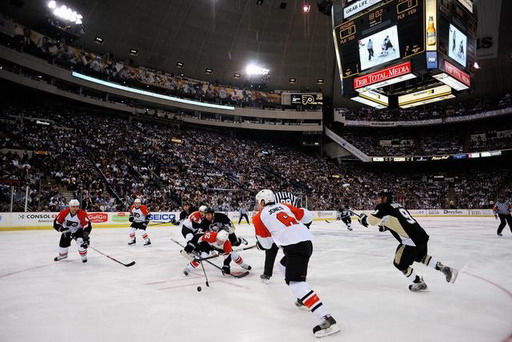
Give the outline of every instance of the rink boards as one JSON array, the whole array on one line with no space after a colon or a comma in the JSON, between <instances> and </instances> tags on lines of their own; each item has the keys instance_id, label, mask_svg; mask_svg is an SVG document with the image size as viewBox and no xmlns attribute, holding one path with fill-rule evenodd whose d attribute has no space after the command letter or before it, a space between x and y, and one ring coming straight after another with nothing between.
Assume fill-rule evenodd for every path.
<instances>
[{"instance_id":1,"label":"rink boards","mask_svg":"<svg viewBox=\"0 0 512 342\"><path fill-rule=\"evenodd\" d=\"M53 221L58 213L56 212L16 212L12 213L0 213L0 231L23 230L53 229ZM408 210L414 217L488 217L493 215L493 211L490 209L423 209L419 210ZM130 225L128 212L90 212L88 214L94 228L115 228L126 227ZM159 226L172 221L179 216L179 212L157 212L152 214L150 225ZM335 220L338 212L334 211L313 211L314 221L329 220ZM238 223L240 215L239 212L227 212L227 214L234 223ZM248 217L252 217L255 212L250 212ZM358 219L354 215L353 219ZM364 211L357 211L361 213Z\"/></svg>"}]
</instances>

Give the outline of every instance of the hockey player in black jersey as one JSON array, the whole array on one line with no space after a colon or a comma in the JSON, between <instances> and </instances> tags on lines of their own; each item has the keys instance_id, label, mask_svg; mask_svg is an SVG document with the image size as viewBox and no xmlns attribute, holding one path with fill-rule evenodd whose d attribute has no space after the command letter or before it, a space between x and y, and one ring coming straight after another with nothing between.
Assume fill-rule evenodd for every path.
<instances>
[{"instance_id":1,"label":"hockey player in black jersey","mask_svg":"<svg viewBox=\"0 0 512 342\"><path fill-rule=\"evenodd\" d=\"M422 277L416 274L411 266L415 262L420 262L441 272L445 275L447 282L454 283L457 277L458 273L456 269L446 266L432 258L428 254L428 244L429 236L414 218L410 214L407 210L397 203L393 203L392 192L385 190L378 193L376 197L376 207L374 212L369 215L362 214L359 219L360 223L366 227L369 225L378 226L381 232L388 230L399 242L395 255L394 262L395 267L403 273L410 282L409 289L412 291L420 291L428 288Z\"/></svg>"},{"instance_id":2,"label":"hockey player in black jersey","mask_svg":"<svg viewBox=\"0 0 512 342\"><path fill-rule=\"evenodd\" d=\"M246 245L248 244L247 240L242 237L238 237L235 233L235 227L229 218L226 214L219 212L215 212L214 208L208 207L205 211L205 215L204 219L201 223L201 229L204 231L215 231L224 230L228 231L229 235L229 240L233 246L239 246L242 244Z\"/></svg>"},{"instance_id":3,"label":"hockey player in black jersey","mask_svg":"<svg viewBox=\"0 0 512 342\"><path fill-rule=\"evenodd\" d=\"M348 230L350 231L354 230L351 227L352 220L351 215L352 217L352 212L349 206L347 205L346 205L339 209L338 218L340 220L344 223L346 224Z\"/></svg>"}]
</instances>

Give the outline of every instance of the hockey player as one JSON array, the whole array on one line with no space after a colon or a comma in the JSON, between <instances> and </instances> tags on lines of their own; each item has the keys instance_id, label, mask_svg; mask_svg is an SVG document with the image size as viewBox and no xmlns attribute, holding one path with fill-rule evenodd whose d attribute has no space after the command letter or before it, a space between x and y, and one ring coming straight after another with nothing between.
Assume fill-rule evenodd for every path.
<instances>
[{"instance_id":1,"label":"hockey player","mask_svg":"<svg viewBox=\"0 0 512 342\"><path fill-rule=\"evenodd\" d=\"M242 244L246 245L248 244L247 240L242 237L238 237L235 233L235 227L229 218L226 214L220 212L216 212L213 208L209 207L204 210L204 219L201 223L201 229L204 231L215 231L226 230L229 235L229 240L233 246L239 246Z\"/></svg>"},{"instance_id":2,"label":"hockey player","mask_svg":"<svg viewBox=\"0 0 512 342\"><path fill-rule=\"evenodd\" d=\"M369 215L362 214L359 219L360 223L367 228L369 225L378 226L381 232L388 230L399 242L395 255L394 262L395 267L403 273L410 283L409 288L410 291L417 291L426 290L427 286L422 277L416 274L411 265L415 262L420 262L441 272L445 275L447 282L454 283L458 274L458 270L444 265L428 255L428 244L429 236L416 220L412 217L408 211L399 204L393 202L392 192L384 190L377 194L375 201L376 205L375 212Z\"/></svg>"},{"instance_id":3,"label":"hockey player","mask_svg":"<svg viewBox=\"0 0 512 342\"><path fill-rule=\"evenodd\" d=\"M348 205L346 205L340 209L338 215L338 219L345 223L348 230L350 231L354 230L351 227L351 221L352 223L351 215L352 217L352 212Z\"/></svg>"},{"instance_id":4,"label":"hockey player","mask_svg":"<svg viewBox=\"0 0 512 342\"><path fill-rule=\"evenodd\" d=\"M186 241L190 241L194 236L198 229L200 229L203 227L201 224L205 216L205 211L208 207L205 205L201 205L198 210L193 212L183 221L182 228L182 234Z\"/></svg>"},{"instance_id":5,"label":"hockey player","mask_svg":"<svg viewBox=\"0 0 512 342\"><path fill-rule=\"evenodd\" d=\"M68 258L68 248L70 245L73 238L76 242L76 244L83 263L87 263L87 248L90 242L89 237L92 227L87 214L86 211L79 208L80 205L78 200L72 199L69 203L69 207L59 212L53 224L55 230L62 233L59 244L59 255L53 259L56 261Z\"/></svg>"},{"instance_id":6,"label":"hockey player","mask_svg":"<svg viewBox=\"0 0 512 342\"><path fill-rule=\"evenodd\" d=\"M142 237L145 241L144 246L151 245L151 241L146 231L150 218L150 214L149 210L147 206L141 204L141 201L138 197L134 202L129 211L130 213L129 221L131 222L129 233L131 240L128 245L136 245L136 231L141 229L142 233Z\"/></svg>"},{"instance_id":7,"label":"hockey player","mask_svg":"<svg viewBox=\"0 0 512 342\"><path fill-rule=\"evenodd\" d=\"M272 244L271 248L265 250L264 272L260 275L260 279L265 283L268 283L273 274L273 270L275 261L279 249L276 244ZM300 206L301 199L289 192L285 191L279 192L274 192L276 203L285 203L290 204L296 207ZM310 222L306 224L309 228Z\"/></svg>"},{"instance_id":8,"label":"hockey player","mask_svg":"<svg viewBox=\"0 0 512 342\"><path fill-rule=\"evenodd\" d=\"M204 233L197 234L188 242L183 251L186 253L180 253L190 260L190 262L183 271L185 276L189 274L191 270L199 266L199 262L194 260L195 257L199 255L205 258L209 253L214 252L222 253L225 257L222 269L223 273L229 274L231 272L230 267L230 263L232 260L242 268L246 270L251 270L251 266L244 262L242 258L238 253L233 251L231 242L229 240L227 230L222 230L218 231L208 231Z\"/></svg>"},{"instance_id":9,"label":"hockey player","mask_svg":"<svg viewBox=\"0 0 512 342\"><path fill-rule=\"evenodd\" d=\"M260 211L252 218L259 247L267 249L271 248L273 243L283 249L284 256L279 263L279 268L292 292L297 297L298 301L314 313L321 323L313 328L313 332L316 337L322 337L341 331L335 320L329 313L318 296L311 288L306 280L308 265L313 249L312 238L312 233L303 222L311 222L313 217L312 213L305 209L295 207L289 204L276 203L276 197L271 190L265 189L257 193L256 202Z\"/></svg>"},{"instance_id":10,"label":"hockey player","mask_svg":"<svg viewBox=\"0 0 512 342\"><path fill-rule=\"evenodd\" d=\"M179 217L179 221L175 224L177 225L181 225L188 217L191 213L191 212L195 211L191 206L189 203L184 203L182 207L183 210L181 211Z\"/></svg>"}]
</instances>

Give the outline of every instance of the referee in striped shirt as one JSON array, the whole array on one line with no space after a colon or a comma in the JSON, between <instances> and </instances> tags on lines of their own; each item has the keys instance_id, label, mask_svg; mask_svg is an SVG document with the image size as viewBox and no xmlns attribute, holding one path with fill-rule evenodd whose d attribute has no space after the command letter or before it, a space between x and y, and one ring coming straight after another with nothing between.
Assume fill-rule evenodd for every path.
<instances>
[{"instance_id":1,"label":"referee in striped shirt","mask_svg":"<svg viewBox=\"0 0 512 342\"><path fill-rule=\"evenodd\" d=\"M273 274L273 270L276 257L279 249L275 243L274 243L270 249L265 250L265 254L264 273L260 277L263 282L267 283ZM276 199L276 203L285 203L293 205L291 206L299 207L302 202L300 198L296 196L289 192L280 191L282 192L274 192Z\"/></svg>"},{"instance_id":2,"label":"referee in striped shirt","mask_svg":"<svg viewBox=\"0 0 512 342\"><path fill-rule=\"evenodd\" d=\"M497 200L493 209L495 214L495 218L500 220L500 225L498 226L497 235L502 237L502 232L507 223L512 233L512 218L511 213L512 209L512 205L510 201L503 199L504 195Z\"/></svg>"}]
</instances>

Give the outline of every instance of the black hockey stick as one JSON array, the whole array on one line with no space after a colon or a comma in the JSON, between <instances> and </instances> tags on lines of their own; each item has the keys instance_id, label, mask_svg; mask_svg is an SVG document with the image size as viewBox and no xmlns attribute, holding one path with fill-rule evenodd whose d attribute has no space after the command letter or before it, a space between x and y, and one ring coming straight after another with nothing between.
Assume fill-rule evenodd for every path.
<instances>
[{"instance_id":1,"label":"black hockey stick","mask_svg":"<svg viewBox=\"0 0 512 342\"><path fill-rule=\"evenodd\" d=\"M223 269L215 264L211 262L205 258L197 260L195 259L193 259L199 262L203 261L204 260L205 261L212 266L220 270L224 276L225 275L227 274L229 275L236 278L242 278L248 275L250 273L247 271L240 273L225 273ZM178 241L172 238L171 239L171 240L183 248L186 247L183 245ZM214 256L217 257L221 255L221 254ZM253 247L255 246L251 246L251 248Z\"/></svg>"},{"instance_id":2,"label":"black hockey stick","mask_svg":"<svg viewBox=\"0 0 512 342\"><path fill-rule=\"evenodd\" d=\"M135 263L135 261L133 261L129 263L126 264L110 256L105 254L97 249L91 246L88 247L92 249L102 255L122 265L126 267L130 267L134 265Z\"/></svg>"},{"instance_id":3,"label":"black hockey stick","mask_svg":"<svg viewBox=\"0 0 512 342\"><path fill-rule=\"evenodd\" d=\"M202 266L203 273L205 277L205 283L208 288L209 286L208 278L204 267L204 266L202 262L200 262L201 268Z\"/></svg>"}]
</instances>

